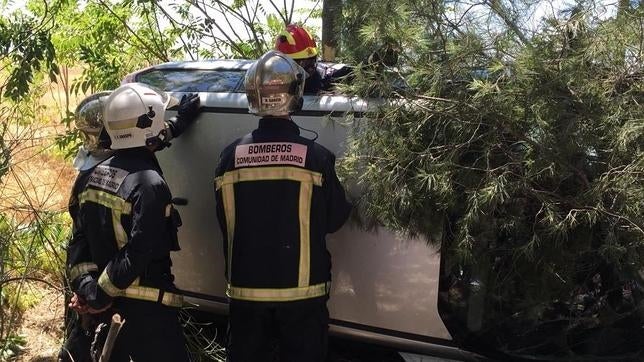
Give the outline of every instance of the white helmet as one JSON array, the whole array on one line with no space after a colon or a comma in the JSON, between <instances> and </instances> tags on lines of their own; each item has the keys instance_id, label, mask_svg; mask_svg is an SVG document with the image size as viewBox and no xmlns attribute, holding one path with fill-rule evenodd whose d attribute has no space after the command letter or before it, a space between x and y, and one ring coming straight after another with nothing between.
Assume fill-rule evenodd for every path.
<instances>
[{"instance_id":1,"label":"white helmet","mask_svg":"<svg viewBox=\"0 0 644 362\"><path fill-rule=\"evenodd\" d=\"M289 57L278 51L271 50L260 57L249 69L246 73L244 83L248 101L249 112L261 116L283 116L302 108L302 98L306 74L305 70Z\"/></svg>"},{"instance_id":2,"label":"white helmet","mask_svg":"<svg viewBox=\"0 0 644 362\"><path fill-rule=\"evenodd\" d=\"M129 83L119 87L107 98L103 118L106 130L111 140L111 149L122 149L154 145L165 141L166 135L164 117L166 108L171 98L164 92L142 83Z\"/></svg>"}]
</instances>

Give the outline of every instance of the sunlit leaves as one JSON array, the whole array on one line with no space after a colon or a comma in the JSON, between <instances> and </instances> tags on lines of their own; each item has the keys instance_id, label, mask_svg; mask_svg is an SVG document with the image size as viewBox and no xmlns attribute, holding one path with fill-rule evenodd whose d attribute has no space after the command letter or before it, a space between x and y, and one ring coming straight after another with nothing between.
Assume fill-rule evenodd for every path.
<instances>
[{"instance_id":1,"label":"sunlit leaves","mask_svg":"<svg viewBox=\"0 0 644 362\"><path fill-rule=\"evenodd\" d=\"M45 28L36 19L24 16L17 16L12 19L4 19L0 24L0 37L3 41L1 46L0 61L6 64L9 71L9 75L3 88L3 95L16 101L27 94L34 79L35 73L41 70L47 71L54 80L58 70L54 63L55 50L50 37L49 29Z\"/></svg>"}]
</instances>

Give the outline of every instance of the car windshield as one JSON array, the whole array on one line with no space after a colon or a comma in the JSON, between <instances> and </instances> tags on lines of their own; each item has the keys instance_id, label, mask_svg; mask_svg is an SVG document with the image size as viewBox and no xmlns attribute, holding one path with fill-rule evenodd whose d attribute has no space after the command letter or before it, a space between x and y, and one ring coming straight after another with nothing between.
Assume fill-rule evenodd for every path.
<instances>
[{"instance_id":1,"label":"car windshield","mask_svg":"<svg viewBox=\"0 0 644 362\"><path fill-rule=\"evenodd\" d=\"M210 70L188 69L158 69L142 73L136 76L136 81L148 84L159 88L167 92L233 92L240 93L244 92L243 83L243 78L246 71L238 70Z\"/></svg>"}]
</instances>

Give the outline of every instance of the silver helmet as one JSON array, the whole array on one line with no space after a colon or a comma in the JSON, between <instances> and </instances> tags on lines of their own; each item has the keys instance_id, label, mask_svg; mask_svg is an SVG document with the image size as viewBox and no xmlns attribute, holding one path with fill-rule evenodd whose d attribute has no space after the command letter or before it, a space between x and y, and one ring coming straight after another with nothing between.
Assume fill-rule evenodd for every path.
<instances>
[{"instance_id":1,"label":"silver helmet","mask_svg":"<svg viewBox=\"0 0 644 362\"><path fill-rule=\"evenodd\" d=\"M105 91L90 95L81 101L76 108L74 115L75 125L80 132L80 136L82 140L85 150L89 152L101 151L107 148L105 140L100 139L100 135L103 130L103 112L106 100L111 93L110 91Z\"/></svg>"},{"instance_id":2,"label":"silver helmet","mask_svg":"<svg viewBox=\"0 0 644 362\"><path fill-rule=\"evenodd\" d=\"M306 71L289 57L278 51L271 50L260 57L250 68L246 73L244 83L248 101L249 112L261 116L283 116L301 109Z\"/></svg>"}]
</instances>

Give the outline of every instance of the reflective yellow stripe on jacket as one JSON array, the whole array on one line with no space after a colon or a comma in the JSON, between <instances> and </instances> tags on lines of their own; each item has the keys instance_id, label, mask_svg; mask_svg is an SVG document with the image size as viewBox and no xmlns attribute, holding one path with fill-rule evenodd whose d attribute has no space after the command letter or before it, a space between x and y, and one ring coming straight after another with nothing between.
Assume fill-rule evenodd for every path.
<instances>
[{"instance_id":1,"label":"reflective yellow stripe on jacket","mask_svg":"<svg viewBox=\"0 0 644 362\"><path fill-rule=\"evenodd\" d=\"M216 183L216 190L220 189L223 185L232 184L239 182L252 181L284 180L288 180L313 184L318 186L322 186L322 174L320 173L301 168L286 166L278 166L274 167L265 167L243 168L230 171L215 179Z\"/></svg>"},{"instance_id":2,"label":"reflective yellow stripe on jacket","mask_svg":"<svg viewBox=\"0 0 644 362\"><path fill-rule=\"evenodd\" d=\"M68 277L70 281L72 281L84 274L94 271L98 271L98 267L95 263L87 262L83 262L85 263L81 263L77 264L70 268Z\"/></svg>"},{"instance_id":3,"label":"reflective yellow stripe on jacket","mask_svg":"<svg viewBox=\"0 0 644 362\"><path fill-rule=\"evenodd\" d=\"M89 201L103 206L110 209L112 213L112 225L118 248L121 249L127 242L127 236L121 222L121 215L128 215L131 211L132 205L124 199L106 192L93 189L89 189L79 194L79 202L82 204Z\"/></svg>"},{"instance_id":4,"label":"reflective yellow stripe on jacket","mask_svg":"<svg viewBox=\"0 0 644 362\"><path fill-rule=\"evenodd\" d=\"M105 270L99 277L98 284L106 293L112 297L122 297L153 302L159 302L159 296L162 291L157 288L147 287L133 284L125 289L120 289L115 286L110 279ZM183 303L183 296L178 294L168 292L164 292L161 301L162 304L173 307L182 307Z\"/></svg>"},{"instance_id":5,"label":"reflective yellow stripe on jacket","mask_svg":"<svg viewBox=\"0 0 644 362\"><path fill-rule=\"evenodd\" d=\"M309 286L293 288L281 288L277 289L259 288L244 288L228 285L226 294L229 298L251 301L259 301L263 302L278 301L291 301L307 299L323 296L327 294L330 290L330 282L327 282Z\"/></svg>"},{"instance_id":6,"label":"reflective yellow stripe on jacket","mask_svg":"<svg viewBox=\"0 0 644 362\"><path fill-rule=\"evenodd\" d=\"M235 222L234 184L240 182L283 180L295 181L300 183L299 198L299 216L300 246L298 284L297 288L270 289L254 288L241 288L229 285L227 292L228 296L235 299L258 301L289 301L312 298L322 296L328 293L329 282L310 286L310 218L313 186L322 186L323 181L321 173L296 167L284 166L268 167L243 168L230 171L215 179L216 190L221 190L226 220L228 247L228 276L232 281L232 258Z\"/></svg>"}]
</instances>

